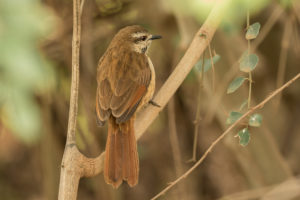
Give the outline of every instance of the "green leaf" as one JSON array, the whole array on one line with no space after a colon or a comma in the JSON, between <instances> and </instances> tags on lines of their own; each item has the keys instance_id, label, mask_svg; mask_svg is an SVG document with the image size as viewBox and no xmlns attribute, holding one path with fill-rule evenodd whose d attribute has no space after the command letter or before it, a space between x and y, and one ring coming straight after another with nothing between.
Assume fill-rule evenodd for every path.
<instances>
[{"instance_id":1,"label":"green leaf","mask_svg":"<svg viewBox=\"0 0 300 200\"><path fill-rule=\"evenodd\" d=\"M248 101L248 99L247 99L245 100L244 100L239 109L239 111L242 111L245 106L247 105Z\"/></svg>"},{"instance_id":2,"label":"green leaf","mask_svg":"<svg viewBox=\"0 0 300 200\"><path fill-rule=\"evenodd\" d=\"M212 65L211 64L211 59L209 58L210 59L205 59L204 62L204 72L206 72L210 69ZM201 60L197 63L196 63L195 67L201 72L202 72L202 67L203 61ZM217 55L213 56L212 60L214 64L218 62L220 59L221 58L220 55L216 54Z\"/></svg>"},{"instance_id":3,"label":"green leaf","mask_svg":"<svg viewBox=\"0 0 300 200\"><path fill-rule=\"evenodd\" d=\"M241 145L244 147L248 145L250 140L250 131L249 133L248 128L245 128L243 129L238 132L240 146Z\"/></svg>"},{"instance_id":4,"label":"green leaf","mask_svg":"<svg viewBox=\"0 0 300 200\"><path fill-rule=\"evenodd\" d=\"M229 116L226 121L226 124L232 124L240 118L243 114L239 112L233 112L235 111L231 112L230 112Z\"/></svg>"},{"instance_id":5,"label":"green leaf","mask_svg":"<svg viewBox=\"0 0 300 200\"><path fill-rule=\"evenodd\" d=\"M261 125L262 121L262 116L259 114L255 114L251 115L248 122L250 126L255 127L259 127Z\"/></svg>"},{"instance_id":6,"label":"green leaf","mask_svg":"<svg viewBox=\"0 0 300 200\"><path fill-rule=\"evenodd\" d=\"M233 93L234 92L242 85L246 78L244 77L238 77L234 79L229 85L227 89L227 94Z\"/></svg>"},{"instance_id":7,"label":"green leaf","mask_svg":"<svg viewBox=\"0 0 300 200\"><path fill-rule=\"evenodd\" d=\"M260 27L261 27L260 23L257 22L253 24L249 26L249 27L246 33L246 36L245 36L247 40L255 39L259 33Z\"/></svg>"},{"instance_id":8,"label":"green leaf","mask_svg":"<svg viewBox=\"0 0 300 200\"><path fill-rule=\"evenodd\" d=\"M243 56L240 62L240 70L247 73L252 71L253 70L254 70L257 65L258 61L259 60L257 55L255 54L251 54L249 55Z\"/></svg>"}]
</instances>

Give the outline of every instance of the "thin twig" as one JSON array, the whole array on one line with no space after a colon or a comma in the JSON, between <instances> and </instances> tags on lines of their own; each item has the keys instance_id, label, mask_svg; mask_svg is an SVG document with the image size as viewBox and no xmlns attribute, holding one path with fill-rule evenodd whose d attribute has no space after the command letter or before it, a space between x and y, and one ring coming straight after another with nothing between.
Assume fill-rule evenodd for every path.
<instances>
[{"instance_id":1,"label":"thin twig","mask_svg":"<svg viewBox=\"0 0 300 200\"><path fill-rule=\"evenodd\" d=\"M290 40L292 33L292 31L294 19L291 14L289 18L285 23L283 33L281 44L281 49L279 57L279 61L277 75L276 83L276 87L279 87L284 81L285 74L287 61L288 51L290 44ZM276 98L275 103L275 108L278 108L281 99L281 95L280 95Z\"/></svg>"},{"instance_id":2,"label":"thin twig","mask_svg":"<svg viewBox=\"0 0 300 200\"><path fill-rule=\"evenodd\" d=\"M176 177L183 173L182 164L181 154L180 150L178 137L176 125L175 105L175 99L173 98L169 101L168 106L168 117L169 131L169 135L172 153L174 161L174 165ZM182 198L183 188L178 188L177 194L176 195L177 199L181 199Z\"/></svg>"},{"instance_id":3,"label":"thin twig","mask_svg":"<svg viewBox=\"0 0 300 200\"><path fill-rule=\"evenodd\" d=\"M199 132L200 118L200 113L201 109L199 108L201 108L200 103L201 105L201 92L202 88L200 88L198 92L197 103L197 107L195 119L194 124L194 132L193 149L193 153L192 158L188 161L195 162L196 162L197 157L196 156L197 151L198 137Z\"/></svg>"},{"instance_id":4,"label":"thin twig","mask_svg":"<svg viewBox=\"0 0 300 200\"><path fill-rule=\"evenodd\" d=\"M215 91L215 66L214 65L212 53L210 44L209 42L208 47L210 58L212 70L212 89L214 93Z\"/></svg>"},{"instance_id":5,"label":"thin twig","mask_svg":"<svg viewBox=\"0 0 300 200\"><path fill-rule=\"evenodd\" d=\"M248 99L248 109L250 108L251 104L252 87L252 74L250 70L249 73L249 84ZM249 30L250 24L250 20L249 5L249 0L248 1L247 16L247 31ZM250 43L250 39L247 40L248 50L248 62L249 64L250 54L251 48Z\"/></svg>"},{"instance_id":6,"label":"thin twig","mask_svg":"<svg viewBox=\"0 0 300 200\"><path fill-rule=\"evenodd\" d=\"M250 109L243 115L234 123L223 132L209 147L205 152L201 158L186 172L181 176L174 181L168 186L150 200L154 200L163 195L183 179L185 178L198 167L213 149L226 135L230 133L231 130L235 127L242 121L251 114L258 109L262 108L263 106L273 98L280 93L289 86L300 77L300 73L298 73L298 74L282 86L273 92L260 103L254 107Z\"/></svg>"},{"instance_id":7,"label":"thin twig","mask_svg":"<svg viewBox=\"0 0 300 200\"><path fill-rule=\"evenodd\" d=\"M197 79L199 87L197 98L197 105L195 118L194 123L194 134L193 147L193 151L192 158L187 162L196 162L197 158L196 159L197 149L198 140L199 130L200 120L201 102L201 98L203 90L204 84L204 73L205 55L205 51L203 52L202 61L202 66L200 75L201 76L197 76ZM197 75L200 73L194 67L194 71L196 71Z\"/></svg>"}]
</instances>

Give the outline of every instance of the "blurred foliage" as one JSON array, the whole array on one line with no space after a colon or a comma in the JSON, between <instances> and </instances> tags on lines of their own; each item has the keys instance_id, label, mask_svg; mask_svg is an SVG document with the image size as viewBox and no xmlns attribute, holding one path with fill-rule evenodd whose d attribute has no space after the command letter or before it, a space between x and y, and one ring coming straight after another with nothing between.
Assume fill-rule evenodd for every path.
<instances>
[{"instance_id":1,"label":"blurred foliage","mask_svg":"<svg viewBox=\"0 0 300 200\"><path fill-rule=\"evenodd\" d=\"M119 12L122 8L123 4L123 2L119 0L97 0L95 1L101 14L106 15L108 15Z\"/></svg>"},{"instance_id":2,"label":"blurred foliage","mask_svg":"<svg viewBox=\"0 0 300 200\"><path fill-rule=\"evenodd\" d=\"M251 14L257 13L266 7L271 0L230 0L232 5L229 5L230 9L227 9L225 15L224 13L225 18L223 20L223 27L229 31L240 29L245 20L246 16L247 8L249 8ZM224 0L184 0L186 1L178 0L169 0L169 1L177 11L193 17L199 21L199 22L203 22L206 18L215 3L224 3Z\"/></svg>"},{"instance_id":3,"label":"blurred foliage","mask_svg":"<svg viewBox=\"0 0 300 200\"><path fill-rule=\"evenodd\" d=\"M294 1L295 2L299 0L279 0L280 4L284 7L288 9L292 7Z\"/></svg>"},{"instance_id":4,"label":"blurred foliage","mask_svg":"<svg viewBox=\"0 0 300 200\"><path fill-rule=\"evenodd\" d=\"M46 37L50 32L54 25L54 19L53 14L36 0L1 0L0 3L0 89L0 103L1 119L6 126L21 139L26 142L32 142L36 140L41 133L41 116L39 107L36 103L35 95L39 93L48 93L54 83L53 76L53 70L40 52L37 45L40 40Z\"/></svg>"}]
</instances>

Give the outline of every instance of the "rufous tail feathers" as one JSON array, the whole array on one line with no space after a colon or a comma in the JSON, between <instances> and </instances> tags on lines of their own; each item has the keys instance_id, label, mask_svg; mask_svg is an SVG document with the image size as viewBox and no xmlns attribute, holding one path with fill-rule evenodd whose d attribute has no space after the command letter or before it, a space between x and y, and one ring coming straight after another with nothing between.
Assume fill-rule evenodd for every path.
<instances>
[{"instance_id":1,"label":"rufous tail feathers","mask_svg":"<svg viewBox=\"0 0 300 200\"><path fill-rule=\"evenodd\" d=\"M106 145L106 151L104 165L104 178L106 183L111 184L115 188L119 187L123 180L127 182L131 187L135 186L138 182L139 164L136 141L134 131L134 117L132 117L127 121L125 123L117 124L115 117L110 117L108 125L108 133Z\"/></svg>"}]
</instances>

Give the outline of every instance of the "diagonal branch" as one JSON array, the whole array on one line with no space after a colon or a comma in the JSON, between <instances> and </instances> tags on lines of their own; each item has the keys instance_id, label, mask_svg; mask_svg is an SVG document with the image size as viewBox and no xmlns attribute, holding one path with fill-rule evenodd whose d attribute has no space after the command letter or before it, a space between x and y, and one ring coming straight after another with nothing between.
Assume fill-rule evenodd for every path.
<instances>
[{"instance_id":1,"label":"diagonal branch","mask_svg":"<svg viewBox=\"0 0 300 200\"><path fill-rule=\"evenodd\" d=\"M168 186L154 197L150 200L154 200L163 195L169 190L182 180L185 178L198 167L213 149L225 136L229 134L231 130L247 117L253 113L255 111L261 108L268 102L277 95L279 94L285 89L289 86L295 81L300 78L300 73L298 73L295 77L290 80L281 87L276 90L267 97L260 103L254 107L250 109L243 115L234 123L223 132L209 147L205 152L201 158L186 172L181 176L174 181Z\"/></svg>"}]
</instances>

